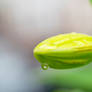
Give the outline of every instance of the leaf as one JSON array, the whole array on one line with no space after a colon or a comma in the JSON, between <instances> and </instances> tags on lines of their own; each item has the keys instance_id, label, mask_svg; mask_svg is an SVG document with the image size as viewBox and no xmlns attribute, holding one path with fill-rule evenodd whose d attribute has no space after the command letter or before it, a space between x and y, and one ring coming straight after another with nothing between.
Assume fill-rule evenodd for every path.
<instances>
[{"instance_id":1,"label":"leaf","mask_svg":"<svg viewBox=\"0 0 92 92\"><path fill-rule=\"evenodd\" d=\"M92 0L90 0L91 5L92 4Z\"/></svg>"}]
</instances>

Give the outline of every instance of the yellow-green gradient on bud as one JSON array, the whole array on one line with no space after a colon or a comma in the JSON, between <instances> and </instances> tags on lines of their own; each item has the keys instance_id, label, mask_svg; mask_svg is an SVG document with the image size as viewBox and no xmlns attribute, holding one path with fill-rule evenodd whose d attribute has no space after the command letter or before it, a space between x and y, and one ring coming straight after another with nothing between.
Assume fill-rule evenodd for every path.
<instances>
[{"instance_id":1,"label":"yellow-green gradient on bud","mask_svg":"<svg viewBox=\"0 0 92 92\"><path fill-rule=\"evenodd\" d=\"M38 44L34 50L34 55L36 59L40 62L43 69L47 69L48 67L56 69L64 69L73 68L88 64L90 61L91 63L92 57L92 37L85 34L83 34L72 32L74 33L63 34L59 34L61 35L54 36L43 41L39 44Z\"/></svg>"}]
</instances>

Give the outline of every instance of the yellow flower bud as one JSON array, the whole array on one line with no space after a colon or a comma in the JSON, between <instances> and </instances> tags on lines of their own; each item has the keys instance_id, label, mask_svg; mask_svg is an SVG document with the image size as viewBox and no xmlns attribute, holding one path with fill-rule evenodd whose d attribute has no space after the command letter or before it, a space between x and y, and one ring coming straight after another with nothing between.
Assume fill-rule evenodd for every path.
<instances>
[{"instance_id":1,"label":"yellow flower bud","mask_svg":"<svg viewBox=\"0 0 92 92\"><path fill-rule=\"evenodd\" d=\"M62 34L55 36L54 36L43 41L39 44L38 44L34 50L34 55L36 59L40 62L43 69L47 69L47 67L53 68L56 69L64 69L73 68L88 64L90 61L91 63L92 57L92 37L84 34L76 33L70 33L68 34Z\"/></svg>"}]
</instances>

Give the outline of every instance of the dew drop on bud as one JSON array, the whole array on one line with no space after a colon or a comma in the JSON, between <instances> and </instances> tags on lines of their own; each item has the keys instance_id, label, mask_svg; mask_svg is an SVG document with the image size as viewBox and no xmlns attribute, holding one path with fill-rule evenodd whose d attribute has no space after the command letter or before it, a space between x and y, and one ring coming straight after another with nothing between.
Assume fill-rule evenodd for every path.
<instances>
[{"instance_id":1,"label":"dew drop on bud","mask_svg":"<svg viewBox=\"0 0 92 92\"><path fill-rule=\"evenodd\" d=\"M43 70L47 70L48 69L48 65L44 64L42 64L41 67Z\"/></svg>"}]
</instances>

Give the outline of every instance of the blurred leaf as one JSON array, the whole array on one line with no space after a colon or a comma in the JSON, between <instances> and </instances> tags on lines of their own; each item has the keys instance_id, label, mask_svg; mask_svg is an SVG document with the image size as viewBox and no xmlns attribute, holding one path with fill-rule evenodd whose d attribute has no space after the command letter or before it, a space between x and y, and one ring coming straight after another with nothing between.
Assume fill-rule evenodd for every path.
<instances>
[{"instance_id":1,"label":"blurred leaf","mask_svg":"<svg viewBox=\"0 0 92 92\"><path fill-rule=\"evenodd\" d=\"M92 0L90 0L91 5L92 4Z\"/></svg>"},{"instance_id":2,"label":"blurred leaf","mask_svg":"<svg viewBox=\"0 0 92 92\"><path fill-rule=\"evenodd\" d=\"M83 90L75 89L68 90L70 89L66 90L57 90L53 92L85 92Z\"/></svg>"},{"instance_id":3,"label":"blurred leaf","mask_svg":"<svg viewBox=\"0 0 92 92\"><path fill-rule=\"evenodd\" d=\"M53 70L55 71L51 70L45 71L40 73L39 79L40 83L48 85L58 85L62 88L72 88L77 89L75 88L81 89L85 92L92 92L92 64L89 64L89 65L82 68L78 68L73 70L74 69L70 70L72 69L68 70L61 70L63 71L60 70L56 71L58 70Z\"/></svg>"}]
</instances>

